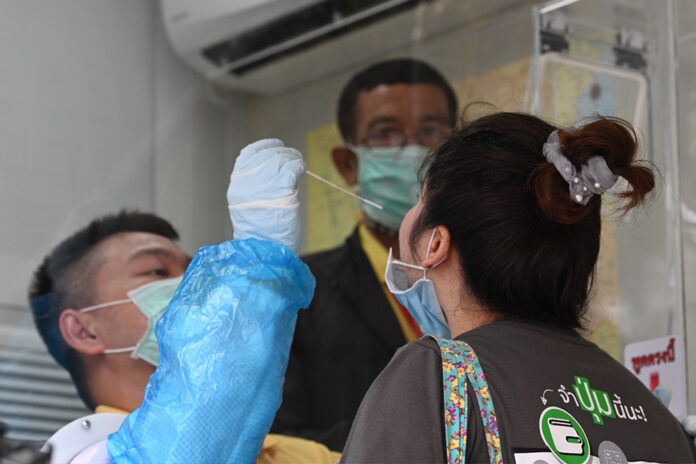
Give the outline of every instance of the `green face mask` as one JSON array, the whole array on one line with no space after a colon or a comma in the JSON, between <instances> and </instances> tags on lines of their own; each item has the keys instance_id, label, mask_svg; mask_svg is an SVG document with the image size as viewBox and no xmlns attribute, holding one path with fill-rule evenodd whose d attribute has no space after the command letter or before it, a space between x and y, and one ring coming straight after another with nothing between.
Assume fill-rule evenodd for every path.
<instances>
[{"instance_id":1,"label":"green face mask","mask_svg":"<svg viewBox=\"0 0 696 464\"><path fill-rule=\"evenodd\" d=\"M182 280L183 276L151 282L128 292L128 299L118 300L82 308L79 312L86 312L119 305L131 302L145 315L148 321L148 328L135 346L120 348L107 349L102 352L108 354L132 352L131 357L140 358L155 366L159 364L160 354L157 338L154 331L156 323L161 319Z\"/></svg>"},{"instance_id":2,"label":"green face mask","mask_svg":"<svg viewBox=\"0 0 696 464\"><path fill-rule=\"evenodd\" d=\"M380 224L394 231L398 231L405 215L417 202L421 186L417 177L417 171L429 150L426 146L410 145L402 148L390 147L384 147L372 148L348 146L357 154L359 161L358 181L361 195L370 200L383 206L383 211L367 204L360 205L366 215Z\"/></svg>"}]
</instances>

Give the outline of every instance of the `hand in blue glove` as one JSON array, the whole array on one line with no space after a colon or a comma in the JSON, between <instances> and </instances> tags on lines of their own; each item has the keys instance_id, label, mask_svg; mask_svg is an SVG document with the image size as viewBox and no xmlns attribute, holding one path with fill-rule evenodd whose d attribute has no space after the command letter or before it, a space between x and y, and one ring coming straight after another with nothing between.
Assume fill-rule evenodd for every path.
<instances>
[{"instance_id":1,"label":"hand in blue glove","mask_svg":"<svg viewBox=\"0 0 696 464\"><path fill-rule=\"evenodd\" d=\"M272 242L250 239L232 241L202 248L194 258L166 312L155 328L161 352L160 363L149 381L142 405L127 417L120 429L109 437L107 445L112 464L182 463L254 464L282 400L283 386L298 310L308 306L314 293L315 280L306 264L286 247Z\"/></svg>"},{"instance_id":2,"label":"hand in blue glove","mask_svg":"<svg viewBox=\"0 0 696 464\"><path fill-rule=\"evenodd\" d=\"M288 147L279 139L264 139L246 146L241 152L235 163L227 193L228 206L233 227L235 239L257 238L285 245L297 253L301 244L301 226L297 185L300 177L307 169L301 154L298 150Z\"/></svg>"}]
</instances>

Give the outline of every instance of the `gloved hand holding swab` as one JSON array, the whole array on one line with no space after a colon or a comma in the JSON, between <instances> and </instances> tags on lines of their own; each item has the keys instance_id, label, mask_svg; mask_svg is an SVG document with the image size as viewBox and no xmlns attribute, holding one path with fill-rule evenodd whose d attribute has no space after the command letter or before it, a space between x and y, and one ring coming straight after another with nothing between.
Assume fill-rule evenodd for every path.
<instances>
[{"instance_id":1,"label":"gloved hand holding swab","mask_svg":"<svg viewBox=\"0 0 696 464\"><path fill-rule=\"evenodd\" d=\"M228 207L234 233L234 238L239 240L254 238L282 244L298 253L301 245L301 220L299 208L298 187L299 178L306 170L306 165L300 152L294 148L288 147L279 139L264 139L253 143L242 149L235 163L227 193Z\"/></svg>"},{"instance_id":2,"label":"gloved hand holding swab","mask_svg":"<svg viewBox=\"0 0 696 464\"><path fill-rule=\"evenodd\" d=\"M298 189L299 178L304 173L370 205L378 209L383 209L381 205L359 196L323 178L307 169L302 154L296 149L287 146L279 139L262 139L243 148L235 163L227 193L228 207L234 231L234 238L241 240L251 238L266 240L287 246L296 253L301 249L301 224Z\"/></svg>"}]
</instances>

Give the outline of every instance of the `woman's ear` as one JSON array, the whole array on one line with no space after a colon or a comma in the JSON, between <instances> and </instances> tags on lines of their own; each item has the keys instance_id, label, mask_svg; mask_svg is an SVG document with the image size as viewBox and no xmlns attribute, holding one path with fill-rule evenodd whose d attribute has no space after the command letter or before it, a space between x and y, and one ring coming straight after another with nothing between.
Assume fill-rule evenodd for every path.
<instances>
[{"instance_id":1,"label":"woman's ear","mask_svg":"<svg viewBox=\"0 0 696 464\"><path fill-rule=\"evenodd\" d=\"M358 180L358 160L356 154L351 151L347 146L337 146L332 149L331 153L333 162L336 168L345 181L349 186L353 186L357 184Z\"/></svg>"},{"instance_id":2,"label":"woman's ear","mask_svg":"<svg viewBox=\"0 0 696 464\"><path fill-rule=\"evenodd\" d=\"M90 355L94 355L102 353L105 348L102 342L96 334L92 326L93 322L93 318L88 314L81 313L77 310L73 309L66 309L61 314L59 318L59 326L61 334L63 338L69 346L79 352Z\"/></svg>"},{"instance_id":3,"label":"woman's ear","mask_svg":"<svg viewBox=\"0 0 696 464\"><path fill-rule=\"evenodd\" d=\"M429 268L443 262L450 253L451 241L451 236L447 226L441 225L434 228L434 233L429 250L426 250L426 258L423 263L423 267Z\"/></svg>"}]
</instances>

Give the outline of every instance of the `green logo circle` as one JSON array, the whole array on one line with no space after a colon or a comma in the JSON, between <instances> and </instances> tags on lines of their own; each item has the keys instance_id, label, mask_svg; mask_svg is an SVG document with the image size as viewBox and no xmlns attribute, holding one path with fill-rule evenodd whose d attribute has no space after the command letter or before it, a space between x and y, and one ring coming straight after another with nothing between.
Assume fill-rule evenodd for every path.
<instances>
[{"instance_id":1,"label":"green logo circle","mask_svg":"<svg viewBox=\"0 0 696 464\"><path fill-rule=\"evenodd\" d=\"M590 445L586 435L583 429L573 416L564 410L557 407L549 407L542 412L539 421L540 432L545 443L557 459L565 464L585 464L589 462L590 454Z\"/></svg>"}]
</instances>

